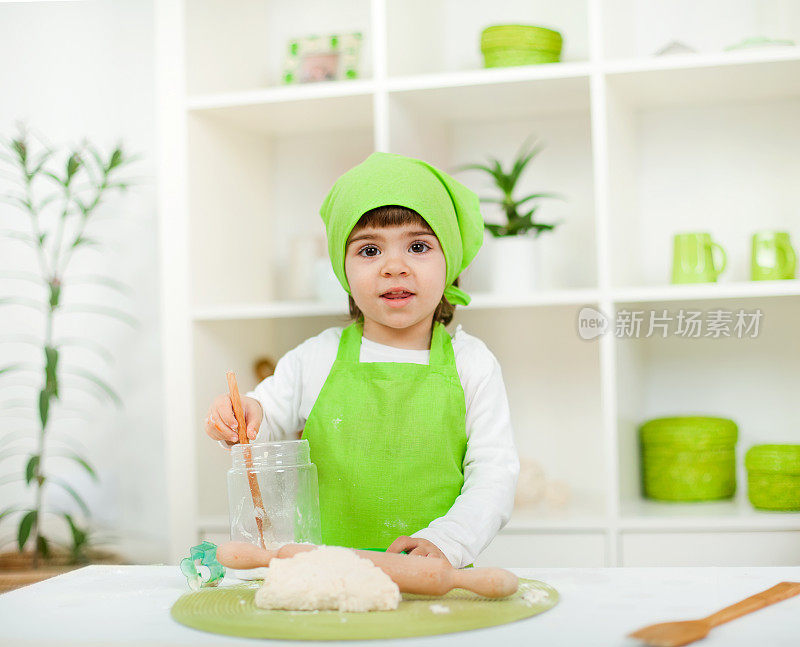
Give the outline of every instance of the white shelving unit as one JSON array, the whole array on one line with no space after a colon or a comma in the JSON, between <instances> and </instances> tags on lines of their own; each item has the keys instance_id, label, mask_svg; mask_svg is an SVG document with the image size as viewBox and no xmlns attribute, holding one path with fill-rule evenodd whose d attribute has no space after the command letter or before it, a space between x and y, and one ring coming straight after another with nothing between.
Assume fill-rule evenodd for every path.
<instances>
[{"instance_id":1,"label":"white shelving unit","mask_svg":"<svg viewBox=\"0 0 800 647\"><path fill-rule=\"evenodd\" d=\"M759 229L781 229L800 242L800 47L722 51L725 46L762 33L800 42L800 8L787 0L679 2L600 1L367 0L282 2L271 0L158 0L158 38L165 349L172 550L176 557L201 536L223 538L227 531L225 478L229 457L201 434L202 421L211 398L225 390L224 370L236 370L242 390L254 386L251 364L258 355L277 357L328 326L346 324L346 301L320 303L289 295L301 238L323 233L317 209L336 177L377 150L421 157L446 170L493 155L509 161L529 134L546 144L520 189L557 191L569 199L542 206L542 219L563 221L554 234L541 238L541 291L511 296L486 293L481 282L484 251L463 277L475 300L454 319L487 343L502 364L520 455L540 461L549 477L567 481L574 496L565 510L520 509L477 562L522 566L800 563L800 514L758 513L747 504L743 452L756 442L798 442L796 395L800 386L800 281L748 282L750 234ZM656 504L639 497L635 428L649 417L696 412L732 417L740 424L738 491L735 501L692 505ZM627 337L608 334L586 341L577 332L577 315L582 306L593 306L613 319L617 311L762 310L758 338ZM284 47L291 36L359 30L365 35L361 80L280 87ZM483 26L506 22L549 25L564 33L563 63L482 70L478 37ZM672 234L685 230L709 231L727 250L729 266L718 284L669 286ZM653 53L671 40L685 41L698 53L655 57ZM468 172L453 174L483 196L492 190L485 177Z\"/></svg>"}]
</instances>

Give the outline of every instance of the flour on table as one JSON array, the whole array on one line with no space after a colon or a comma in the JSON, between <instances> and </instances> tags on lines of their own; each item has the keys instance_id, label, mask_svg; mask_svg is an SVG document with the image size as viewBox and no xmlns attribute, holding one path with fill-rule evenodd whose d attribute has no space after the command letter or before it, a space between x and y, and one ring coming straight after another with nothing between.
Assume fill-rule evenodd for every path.
<instances>
[{"instance_id":1,"label":"flour on table","mask_svg":"<svg viewBox=\"0 0 800 647\"><path fill-rule=\"evenodd\" d=\"M533 606L538 603L546 600L548 596L547 592L534 587L529 584L520 584L519 590L522 594L522 600L529 606Z\"/></svg>"},{"instance_id":2,"label":"flour on table","mask_svg":"<svg viewBox=\"0 0 800 647\"><path fill-rule=\"evenodd\" d=\"M379 568L370 561L359 557L350 549L333 546L323 546L318 549L299 553L288 559L272 559L266 571L262 587L256 591L255 604L262 608L308 611L317 610L333 610L355 612L396 609L401 599L398 586Z\"/></svg>"}]
</instances>

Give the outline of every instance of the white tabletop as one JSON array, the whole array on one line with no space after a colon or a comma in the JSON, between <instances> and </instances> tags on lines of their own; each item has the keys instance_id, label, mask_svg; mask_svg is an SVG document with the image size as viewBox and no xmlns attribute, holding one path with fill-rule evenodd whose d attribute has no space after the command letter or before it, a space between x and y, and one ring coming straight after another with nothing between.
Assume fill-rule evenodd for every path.
<instances>
[{"instance_id":1,"label":"white tabletop","mask_svg":"<svg viewBox=\"0 0 800 647\"><path fill-rule=\"evenodd\" d=\"M493 628L425 638L408 639L412 646L543 645L550 647L595 645L630 646L641 644L625 637L628 632L655 622L702 617L783 581L800 581L800 566L785 567L633 568L578 568L514 569L518 575L544 581L558 589L562 599L556 607L533 618ZM90 566L0 596L0 644L21 647L29 645L192 645L237 646L257 644L253 639L226 637L190 629L173 621L168 611L180 595L189 591L185 579L176 566ZM703 647L726 646L796 647L800 642L800 595L717 627L703 643ZM346 643L351 645L398 644L400 640ZM269 641L269 644L301 645L310 643ZM226 577L223 586L238 582Z\"/></svg>"}]
</instances>

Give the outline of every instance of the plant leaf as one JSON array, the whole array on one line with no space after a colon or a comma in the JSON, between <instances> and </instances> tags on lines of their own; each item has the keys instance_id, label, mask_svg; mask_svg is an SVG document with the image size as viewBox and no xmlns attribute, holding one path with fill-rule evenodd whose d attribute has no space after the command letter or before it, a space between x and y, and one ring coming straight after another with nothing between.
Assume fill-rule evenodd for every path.
<instances>
[{"instance_id":1,"label":"plant leaf","mask_svg":"<svg viewBox=\"0 0 800 647\"><path fill-rule=\"evenodd\" d=\"M491 234L496 237L503 237L505 234L505 228L501 225L490 223L485 223L485 228L488 229Z\"/></svg>"},{"instance_id":2,"label":"plant leaf","mask_svg":"<svg viewBox=\"0 0 800 647\"><path fill-rule=\"evenodd\" d=\"M562 199L566 199L563 195L556 193L545 192L543 193L537 193L531 194L522 199L518 200L513 203L517 208L526 202L533 199L547 198Z\"/></svg>"},{"instance_id":3,"label":"plant leaf","mask_svg":"<svg viewBox=\"0 0 800 647\"><path fill-rule=\"evenodd\" d=\"M19 526L17 539L18 543L19 551L22 552L27 541L34 523L36 522L38 515L37 510L29 510L22 519Z\"/></svg>"},{"instance_id":4,"label":"plant leaf","mask_svg":"<svg viewBox=\"0 0 800 647\"><path fill-rule=\"evenodd\" d=\"M5 297L0 299L0 306L5 305L19 305L37 310L41 312L46 312L45 307L41 302L23 297Z\"/></svg>"},{"instance_id":5,"label":"plant leaf","mask_svg":"<svg viewBox=\"0 0 800 647\"><path fill-rule=\"evenodd\" d=\"M112 354L100 344L95 341L90 339L72 338L61 338L57 341L59 346L81 346L93 352L105 360L109 364L113 364L114 359Z\"/></svg>"},{"instance_id":6,"label":"plant leaf","mask_svg":"<svg viewBox=\"0 0 800 647\"><path fill-rule=\"evenodd\" d=\"M99 275L80 275L76 276L71 276L69 281L72 285L83 284L97 284L105 286L124 294L129 295L133 295L133 289L121 282L110 278Z\"/></svg>"},{"instance_id":7,"label":"plant leaf","mask_svg":"<svg viewBox=\"0 0 800 647\"><path fill-rule=\"evenodd\" d=\"M99 314L117 319L126 323L136 330L139 325L139 321L131 315L118 309L104 306L97 306L90 304L77 303L79 304L69 304L62 307L61 312L79 313L78 312Z\"/></svg>"},{"instance_id":8,"label":"plant leaf","mask_svg":"<svg viewBox=\"0 0 800 647\"><path fill-rule=\"evenodd\" d=\"M98 241L85 236L81 234L74 240L71 246L72 248L76 248L82 246L99 248L103 245Z\"/></svg>"},{"instance_id":9,"label":"plant leaf","mask_svg":"<svg viewBox=\"0 0 800 647\"><path fill-rule=\"evenodd\" d=\"M72 534L73 540L74 548L80 547L85 541L87 536L85 532L78 528L74 522L71 515L64 513L63 516L67 522L70 528Z\"/></svg>"},{"instance_id":10,"label":"plant leaf","mask_svg":"<svg viewBox=\"0 0 800 647\"><path fill-rule=\"evenodd\" d=\"M41 277L32 272L14 271L0 271L0 278L23 280L40 284L44 283Z\"/></svg>"},{"instance_id":11,"label":"plant leaf","mask_svg":"<svg viewBox=\"0 0 800 647\"><path fill-rule=\"evenodd\" d=\"M122 407L122 401L118 394L103 380L90 372L79 367L65 367L62 370L66 373L80 377L93 383L99 387L117 406Z\"/></svg>"},{"instance_id":12,"label":"plant leaf","mask_svg":"<svg viewBox=\"0 0 800 647\"><path fill-rule=\"evenodd\" d=\"M18 511L22 509L16 506L10 506L6 508L1 512L0 513L0 521L8 515Z\"/></svg>"},{"instance_id":13,"label":"plant leaf","mask_svg":"<svg viewBox=\"0 0 800 647\"><path fill-rule=\"evenodd\" d=\"M84 513L85 515L90 516L90 511L87 505L74 488L65 481L59 478L54 477L50 477L49 482L57 485L69 494L76 502Z\"/></svg>"},{"instance_id":14,"label":"plant leaf","mask_svg":"<svg viewBox=\"0 0 800 647\"><path fill-rule=\"evenodd\" d=\"M49 415L50 393L46 389L42 389L39 394L38 405L38 410L42 429L46 428Z\"/></svg>"},{"instance_id":15,"label":"plant leaf","mask_svg":"<svg viewBox=\"0 0 800 647\"><path fill-rule=\"evenodd\" d=\"M59 358L59 354L58 349L52 346L45 346L45 369L46 381L45 390L49 396L58 398L58 390L57 369Z\"/></svg>"},{"instance_id":16,"label":"plant leaf","mask_svg":"<svg viewBox=\"0 0 800 647\"><path fill-rule=\"evenodd\" d=\"M512 169L509 175L509 179L512 191L519 178L523 170L532 159L542 151L543 147L541 146L535 146L525 154L524 151L528 144L527 141L521 148L519 155L515 161Z\"/></svg>"},{"instance_id":17,"label":"plant leaf","mask_svg":"<svg viewBox=\"0 0 800 647\"><path fill-rule=\"evenodd\" d=\"M0 485L6 485L10 484L24 481L24 477L19 475L6 475L0 479Z\"/></svg>"},{"instance_id":18,"label":"plant leaf","mask_svg":"<svg viewBox=\"0 0 800 647\"><path fill-rule=\"evenodd\" d=\"M44 558L48 558L50 554L50 550L48 540L44 536L40 535L37 538L37 548L39 552Z\"/></svg>"},{"instance_id":19,"label":"plant leaf","mask_svg":"<svg viewBox=\"0 0 800 647\"><path fill-rule=\"evenodd\" d=\"M66 168L66 183L67 185L71 182L73 177L78 171L82 164L82 160L77 152L70 155L67 161Z\"/></svg>"},{"instance_id":20,"label":"plant leaf","mask_svg":"<svg viewBox=\"0 0 800 647\"><path fill-rule=\"evenodd\" d=\"M31 368L36 368L33 365L25 363L18 363L16 364L8 365L4 367L0 367L0 375L7 373L11 373L22 370L31 370Z\"/></svg>"},{"instance_id":21,"label":"plant leaf","mask_svg":"<svg viewBox=\"0 0 800 647\"><path fill-rule=\"evenodd\" d=\"M83 467L90 475L97 483L99 479L95 470L86 460L74 453L63 453L59 455L69 459L73 460Z\"/></svg>"},{"instance_id":22,"label":"plant leaf","mask_svg":"<svg viewBox=\"0 0 800 647\"><path fill-rule=\"evenodd\" d=\"M5 229L0 231L0 236L6 237L10 239L19 240L36 248L37 244L34 238L27 234L23 232L16 231L16 230Z\"/></svg>"},{"instance_id":23,"label":"plant leaf","mask_svg":"<svg viewBox=\"0 0 800 647\"><path fill-rule=\"evenodd\" d=\"M30 484L34 477L37 473L37 468L40 462L40 455L32 455L29 460L26 466L25 470L25 474L26 484Z\"/></svg>"}]
</instances>

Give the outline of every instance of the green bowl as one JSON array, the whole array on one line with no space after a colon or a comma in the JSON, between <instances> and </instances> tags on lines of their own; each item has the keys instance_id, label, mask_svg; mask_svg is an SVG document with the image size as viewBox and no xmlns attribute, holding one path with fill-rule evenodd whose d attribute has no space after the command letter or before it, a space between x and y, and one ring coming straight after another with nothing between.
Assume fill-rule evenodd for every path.
<instances>
[{"instance_id":1,"label":"green bowl","mask_svg":"<svg viewBox=\"0 0 800 647\"><path fill-rule=\"evenodd\" d=\"M560 56L556 53L540 51L510 50L504 50L496 52L488 52L484 54L484 67L488 68L543 64L559 62Z\"/></svg>"},{"instance_id":2,"label":"green bowl","mask_svg":"<svg viewBox=\"0 0 800 647\"><path fill-rule=\"evenodd\" d=\"M531 25L494 25L485 28L481 33L481 44L488 43L501 42L505 43L512 42L522 42L545 46L549 49L561 49L563 38L560 32L548 28Z\"/></svg>"},{"instance_id":3,"label":"green bowl","mask_svg":"<svg viewBox=\"0 0 800 647\"><path fill-rule=\"evenodd\" d=\"M563 43L562 35L558 32L544 27L529 25L515 25L494 25L486 28L482 31L480 44L484 59L485 67L499 67L559 62Z\"/></svg>"},{"instance_id":4,"label":"green bowl","mask_svg":"<svg viewBox=\"0 0 800 647\"><path fill-rule=\"evenodd\" d=\"M748 497L754 508L775 511L800 511L800 445L781 445L767 444L750 447L745 457L745 465L748 475Z\"/></svg>"},{"instance_id":5,"label":"green bowl","mask_svg":"<svg viewBox=\"0 0 800 647\"><path fill-rule=\"evenodd\" d=\"M736 493L735 447L738 433L737 425L730 419L698 416L651 419L640 426L639 433L643 497L657 500L686 502L731 499Z\"/></svg>"}]
</instances>

